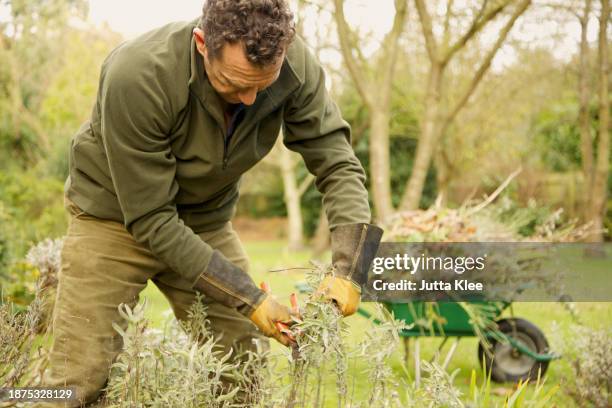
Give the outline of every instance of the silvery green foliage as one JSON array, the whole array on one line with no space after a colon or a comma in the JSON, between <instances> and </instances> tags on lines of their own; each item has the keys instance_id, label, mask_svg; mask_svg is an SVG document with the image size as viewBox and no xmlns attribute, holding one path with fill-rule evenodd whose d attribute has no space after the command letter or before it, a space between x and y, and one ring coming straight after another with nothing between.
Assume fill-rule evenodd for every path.
<instances>
[{"instance_id":1,"label":"silvery green foliage","mask_svg":"<svg viewBox=\"0 0 612 408\"><path fill-rule=\"evenodd\" d=\"M50 329L52 314L54 306L59 273L61 266L61 253L64 243L64 239L45 239L34 246L29 250L26 256L26 262L34 267L40 272L36 284L36 301L39 301L40 315L39 323L36 329L36 333L43 333Z\"/></svg>"},{"instance_id":2,"label":"silvery green foliage","mask_svg":"<svg viewBox=\"0 0 612 408\"><path fill-rule=\"evenodd\" d=\"M123 304L119 310L126 324L122 325L115 324L115 329L122 336L124 344L123 350L112 368L106 398L109 407L224 407L237 406L234 400L239 391L238 385L228 385L224 380L228 376L236 377L239 363L230 362L231 353L223 354L208 330L203 308L196 312L202 314L198 317L193 316L188 327L182 328L173 320L163 332L148 329L144 313L146 302L138 305L133 309Z\"/></svg>"},{"instance_id":3,"label":"silvery green foliage","mask_svg":"<svg viewBox=\"0 0 612 408\"><path fill-rule=\"evenodd\" d=\"M399 391L408 389L408 384L405 379L398 379L391 369L391 359L400 344L399 332L410 328L405 322L398 320L380 304L376 304L376 315L380 316L380 322L372 325L365 334L365 339L358 344L353 357L369 362L365 371L369 381L369 399L358 406L369 407L400 407L404 406L401 401Z\"/></svg>"},{"instance_id":4,"label":"silvery green foliage","mask_svg":"<svg viewBox=\"0 0 612 408\"><path fill-rule=\"evenodd\" d=\"M348 392L347 378L348 372L348 357L344 339L347 333L347 325L335 305L324 301L315 294L306 299L301 309L302 320L294 326L294 332L299 333L296 337L297 344L288 356L291 366L291 372L292 384L285 405L289 407L319 407L323 405L326 398L324 383L327 376L333 375L336 383L336 395L338 407L346 406L346 399ZM313 292L318 286L324 275L332 272L330 268L320 266L316 266L307 276L307 281Z\"/></svg>"},{"instance_id":5,"label":"silvery green foliage","mask_svg":"<svg viewBox=\"0 0 612 408\"><path fill-rule=\"evenodd\" d=\"M333 405L339 408L463 407L460 393L453 383L456 373L449 374L435 363L421 362L424 368L423 385L418 390L413 387L406 367L402 365L405 376L398 376L392 369L402 331L409 328L404 322L396 320L383 306L376 305L375 314L378 320L369 324L363 340L359 342L352 342L345 322L334 305L314 293L303 302L302 319L293 327L298 345L274 354L261 348L256 353L248 352L238 355L236 359L219 351L211 335L203 305L197 301L192 309L187 323L181 325L173 319L163 331L148 329L144 314L145 304L139 304L133 309L123 305L119 308L125 324L114 326L124 340L124 349L113 366L105 399L107 406L115 408L140 407L259 407L316 408ZM316 288L322 277L333 270L316 266L307 278L312 288ZM479 392L471 392L470 396L480 401L489 401L489 379ZM552 393L536 398L534 403L528 406L543 408ZM525 383L508 400L521 402L519 398L525 387ZM359 381L361 389L355 390L356 379L367 375L368 382ZM355 363L367 361L365 368L355 369ZM471 407L489 407L488 403L467 405ZM517 406L514 402L507 407Z\"/></svg>"},{"instance_id":6,"label":"silvery green foliage","mask_svg":"<svg viewBox=\"0 0 612 408\"><path fill-rule=\"evenodd\" d=\"M14 311L9 303L2 303L0 306L0 351L2 358L0 365L0 387L8 387L15 386L29 363L29 355L25 351L26 347L31 344L29 315L26 313L18 313Z\"/></svg>"},{"instance_id":7,"label":"silvery green foliage","mask_svg":"<svg viewBox=\"0 0 612 408\"><path fill-rule=\"evenodd\" d=\"M49 289L55 287L57 280L56 275L59 270L61 249L64 241L60 239L55 240L47 239L31 248L25 260L40 271L40 275L36 283L34 300L23 310L18 308L13 304L5 300L0 292L0 357L0 388L33 385L38 381L46 363L44 356L46 351L42 346L44 339L37 336L46 331L51 316L53 304L50 300L54 291Z\"/></svg>"},{"instance_id":8,"label":"silvery green foliage","mask_svg":"<svg viewBox=\"0 0 612 408\"><path fill-rule=\"evenodd\" d=\"M332 400L337 407L402 407L399 391L406 388L406 384L396 379L390 364L392 356L399 345L399 331L408 327L404 323L394 319L382 306L377 305L376 314L379 318L378 324L370 324L365 335L365 339L357 344L351 341L346 321L335 306L314 293L304 301L302 309L302 320L295 325L297 345L292 353L288 356L291 366L291 391L284 405L288 407L317 407L328 406ZM316 265L307 276L307 281L313 293L325 275L333 273L333 269L325 266ZM368 387L363 398L357 400L355 396L355 380L365 374L368 378ZM333 395L325 395L324 383L331 378L335 378L335 389ZM357 361L367 361L368 365L364 372L355 369L349 370Z\"/></svg>"},{"instance_id":9,"label":"silvery green foliage","mask_svg":"<svg viewBox=\"0 0 612 408\"><path fill-rule=\"evenodd\" d=\"M427 375L423 379L423 393L422 402L426 404L425 406L434 407L463 408L464 406L460 399L461 393L453 384L455 378L459 371L458 369L450 374L435 363L430 363L426 361L421 362L424 371Z\"/></svg>"},{"instance_id":10,"label":"silvery green foliage","mask_svg":"<svg viewBox=\"0 0 612 408\"><path fill-rule=\"evenodd\" d=\"M259 407L263 408L278 407L282 407L290 390L291 385L287 380L287 369L285 356L281 353L271 353L269 349L269 345L256 341L256 347L257 351L247 351L239 354L238 357L242 362L236 373L229 376L236 381L241 390L242 401L239 405L247 407Z\"/></svg>"},{"instance_id":11,"label":"silvery green foliage","mask_svg":"<svg viewBox=\"0 0 612 408\"><path fill-rule=\"evenodd\" d=\"M575 325L570 328L572 335L555 336L559 339L565 340L561 346L563 353L564 359L570 361L573 375L565 378L566 382L565 391L581 406L608 407L612 406L612 329L608 328L596 329Z\"/></svg>"},{"instance_id":12,"label":"silvery green foliage","mask_svg":"<svg viewBox=\"0 0 612 408\"><path fill-rule=\"evenodd\" d=\"M0 295L0 357L0 388L8 387L27 386L36 381L39 371L43 371L44 351L40 347L41 341L37 342L36 329L40 324L41 316L41 303L38 297L33 300L26 310L17 310L13 304L4 301Z\"/></svg>"},{"instance_id":13,"label":"silvery green foliage","mask_svg":"<svg viewBox=\"0 0 612 408\"><path fill-rule=\"evenodd\" d=\"M26 261L37 268L40 272L41 280L41 286L44 287L48 284L54 284L57 280L57 273L59 272L61 263L61 252L63 245L63 239L45 239L30 249L26 256Z\"/></svg>"}]
</instances>

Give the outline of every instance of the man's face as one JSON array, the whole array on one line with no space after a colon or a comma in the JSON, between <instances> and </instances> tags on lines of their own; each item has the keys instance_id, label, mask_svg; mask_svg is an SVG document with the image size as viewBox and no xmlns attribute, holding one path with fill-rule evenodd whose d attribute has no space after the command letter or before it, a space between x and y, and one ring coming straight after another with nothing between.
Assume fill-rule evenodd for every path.
<instances>
[{"instance_id":1,"label":"man's face","mask_svg":"<svg viewBox=\"0 0 612 408\"><path fill-rule=\"evenodd\" d=\"M269 86L278 79L284 58L280 58L277 62L270 66L260 67L251 64L246 57L242 43L226 44L212 61L208 56L208 52L206 48L202 31L196 28L194 32L197 48L203 58L207 76L212 86L216 91L227 103L234 104L242 103L246 105L252 105L255 101L258 93Z\"/></svg>"}]
</instances>

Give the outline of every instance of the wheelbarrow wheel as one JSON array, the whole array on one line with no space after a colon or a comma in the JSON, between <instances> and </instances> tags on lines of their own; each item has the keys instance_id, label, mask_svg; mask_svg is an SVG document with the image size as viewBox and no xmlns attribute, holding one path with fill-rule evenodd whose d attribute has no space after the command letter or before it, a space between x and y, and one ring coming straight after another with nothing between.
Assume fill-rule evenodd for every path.
<instances>
[{"instance_id":1,"label":"wheelbarrow wheel","mask_svg":"<svg viewBox=\"0 0 612 408\"><path fill-rule=\"evenodd\" d=\"M548 367L548 361L539 361L521 352L507 343L490 338L491 347L489 353L485 352L485 346L480 342L478 350L480 365L484 360L491 375L491 379L496 382L517 382L521 380L536 380L539 372L543 377ZM539 328L527 320L518 318L511 318L498 321L499 330L507 336L519 341L534 352L540 354L548 352L549 346L546 338Z\"/></svg>"}]
</instances>

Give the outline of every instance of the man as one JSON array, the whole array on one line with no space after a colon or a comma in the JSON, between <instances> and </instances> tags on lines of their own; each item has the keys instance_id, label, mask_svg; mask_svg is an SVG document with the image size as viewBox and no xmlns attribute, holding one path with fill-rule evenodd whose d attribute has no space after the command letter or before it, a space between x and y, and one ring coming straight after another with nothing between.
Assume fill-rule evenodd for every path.
<instances>
[{"instance_id":1,"label":"man","mask_svg":"<svg viewBox=\"0 0 612 408\"><path fill-rule=\"evenodd\" d=\"M53 327L54 342L50 355L50 371L45 386L75 386L81 404L97 398L107 379L108 370L122 343L111 323L121 321L116 308L122 303L134 305L149 279L166 295L177 318L184 319L198 292L203 294L212 328L223 348L252 348L253 339L262 334L287 345L291 340L277 329L275 322L292 323L290 310L259 289L248 274L248 260L230 221L235 211L240 176L268 153L284 125L284 145L302 155L309 170L315 175L329 221L336 274L325 279L319 290L348 316L356 311L361 291L351 278L370 265L363 249L370 242L377 244L383 231L371 225L364 172L350 145L350 130L326 92L323 71L299 38L294 38L293 17L284 0L210 0L204 5L202 17L197 22L169 24L121 45L108 56L102 67L97 99L90 120L82 126L71 143L70 175L66 183L66 204L72 218L64 246Z\"/></svg>"}]
</instances>

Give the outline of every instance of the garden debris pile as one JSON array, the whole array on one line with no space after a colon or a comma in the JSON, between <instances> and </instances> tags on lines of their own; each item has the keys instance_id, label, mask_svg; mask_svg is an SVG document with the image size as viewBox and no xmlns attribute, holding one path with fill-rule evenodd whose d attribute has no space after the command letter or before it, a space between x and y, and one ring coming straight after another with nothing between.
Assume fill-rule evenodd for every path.
<instances>
[{"instance_id":1,"label":"garden debris pile","mask_svg":"<svg viewBox=\"0 0 612 408\"><path fill-rule=\"evenodd\" d=\"M576 242L584 239L594 232L589 225L578 225L577 220L564 220L562 209L552 211L538 206L535 201L531 201L527 207L522 208L506 197L502 197L497 203L488 205L486 201L479 203L467 203L456 209L445 208L435 205L427 209L398 212L385 225L385 240L397 242L516 242L520 241L537 242Z\"/></svg>"},{"instance_id":2,"label":"garden debris pile","mask_svg":"<svg viewBox=\"0 0 612 408\"><path fill-rule=\"evenodd\" d=\"M397 213L384 225L385 231L384 242L409 243L468 243L465 249L453 247L459 251L474 251L473 246L495 248L493 256L489 254L486 269L470 271L470 280L484 283L486 288L496 288L487 292L491 301L511 301L519 299L526 287L535 288L547 298L569 300L565 282L567 275L566 267L559 264L565 257L556 255L568 248L542 244L547 243L566 243L584 241L594 230L588 225L578 225L577 220L565 220L562 210L553 210L539 206L534 200L525 207L521 207L506 197L500 197L493 203L494 196L483 201L467 203L454 210L436 205L424 210L416 210ZM471 316L474 323L482 330L496 326L486 312L469 303L460 302ZM573 315L573 304L564 302L564 306ZM450 281L456 277L450 272L447 277ZM504 246L497 243L518 243Z\"/></svg>"}]
</instances>

